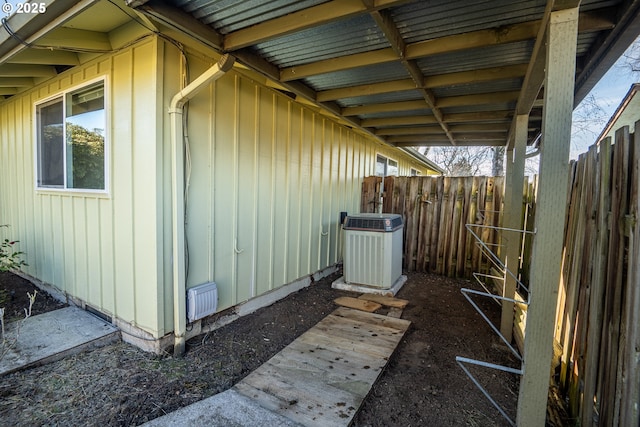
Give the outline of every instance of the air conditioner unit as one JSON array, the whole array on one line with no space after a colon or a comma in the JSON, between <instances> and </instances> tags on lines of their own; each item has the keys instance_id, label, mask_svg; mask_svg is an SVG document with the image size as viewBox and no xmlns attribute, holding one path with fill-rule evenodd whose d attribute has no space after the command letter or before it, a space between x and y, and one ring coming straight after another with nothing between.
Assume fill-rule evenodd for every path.
<instances>
[{"instance_id":1,"label":"air conditioner unit","mask_svg":"<svg viewBox=\"0 0 640 427\"><path fill-rule=\"evenodd\" d=\"M402 274L403 232L403 223L401 215L395 214L358 214L346 217L344 225L345 234L344 273L344 282L351 284L356 284L385 289L390 289Z\"/></svg>"}]
</instances>

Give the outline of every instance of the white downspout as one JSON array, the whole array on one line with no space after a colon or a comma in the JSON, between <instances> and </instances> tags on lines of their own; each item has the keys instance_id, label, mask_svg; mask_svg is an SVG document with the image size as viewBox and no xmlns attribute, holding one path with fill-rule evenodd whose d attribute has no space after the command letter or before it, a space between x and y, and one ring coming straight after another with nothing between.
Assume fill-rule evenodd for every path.
<instances>
[{"instance_id":1,"label":"white downspout","mask_svg":"<svg viewBox=\"0 0 640 427\"><path fill-rule=\"evenodd\" d=\"M184 166L183 113L185 104L203 88L223 75L232 68L236 57L226 54L215 64L174 96L171 101L169 109L171 132L171 146L172 208L172 232L173 246L172 250L173 268L174 325L174 356L183 356L185 349L186 317L186 278L185 255L185 217L184 194Z\"/></svg>"}]
</instances>

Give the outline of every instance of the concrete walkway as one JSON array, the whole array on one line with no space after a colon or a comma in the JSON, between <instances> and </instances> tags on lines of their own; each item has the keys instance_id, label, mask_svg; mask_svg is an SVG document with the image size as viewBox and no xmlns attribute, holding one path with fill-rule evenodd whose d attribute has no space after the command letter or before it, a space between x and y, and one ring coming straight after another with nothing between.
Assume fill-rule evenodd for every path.
<instances>
[{"instance_id":1,"label":"concrete walkway","mask_svg":"<svg viewBox=\"0 0 640 427\"><path fill-rule=\"evenodd\" d=\"M298 427L302 425L261 406L256 401L245 396L233 389L230 389L170 413L165 416L155 419L145 424L144 427L190 427L194 426L209 427Z\"/></svg>"},{"instance_id":2,"label":"concrete walkway","mask_svg":"<svg viewBox=\"0 0 640 427\"><path fill-rule=\"evenodd\" d=\"M0 376L23 369L48 363L82 351L88 348L105 345L120 340L120 334L117 328L93 315L76 307L66 307L9 324L6 328L5 344L0 349Z\"/></svg>"},{"instance_id":3,"label":"concrete walkway","mask_svg":"<svg viewBox=\"0 0 640 427\"><path fill-rule=\"evenodd\" d=\"M151 421L144 425L148 427L202 426L221 427L248 426L255 427L344 426L348 425L360 404L388 361L390 356L409 325L408 321L343 308L339 308L231 389ZM76 307L67 307L13 323L7 327L5 345L0 348L0 377L9 373L51 362L90 348L106 345L120 340L119 331L112 325ZM353 335L355 330L361 330L367 337Z\"/></svg>"}]
</instances>

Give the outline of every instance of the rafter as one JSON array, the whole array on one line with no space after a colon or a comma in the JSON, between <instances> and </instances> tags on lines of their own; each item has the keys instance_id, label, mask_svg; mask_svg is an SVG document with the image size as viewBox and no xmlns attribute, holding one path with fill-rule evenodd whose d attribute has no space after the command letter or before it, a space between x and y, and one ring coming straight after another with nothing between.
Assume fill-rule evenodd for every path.
<instances>
[{"instance_id":1,"label":"rafter","mask_svg":"<svg viewBox=\"0 0 640 427\"><path fill-rule=\"evenodd\" d=\"M383 103L359 106L355 107L347 107L342 109L342 115L347 116L352 116L368 114L403 111L408 111L425 109L429 109L429 107L424 100L417 100L413 101L406 101L387 103Z\"/></svg>"},{"instance_id":2,"label":"rafter","mask_svg":"<svg viewBox=\"0 0 640 427\"><path fill-rule=\"evenodd\" d=\"M0 87L10 88L29 87L34 85L34 81L33 78L27 77L2 77L0 80Z\"/></svg>"},{"instance_id":3,"label":"rafter","mask_svg":"<svg viewBox=\"0 0 640 427\"><path fill-rule=\"evenodd\" d=\"M515 65L480 69L476 70L443 74L425 77L424 82L424 86L430 88L442 87L456 85L477 83L495 80L499 80L523 77L527 70L527 64L519 64Z\"/></svg>"},{"instance_id":4,"label":"rafter","mask_svg":"<svg viewBox=\"0 0 640 427\"><path fill-rule=\"evenodd\" d=\"M224 50L233 51L297 31L325 24L378 9L391 7L397 4L402 4L404 0L396 1L389 0L373 2L372 6L368 7L360 0L335 0L311 7L260 23L247 28L233 32L224 37Z\"/></svg>"},{"instance_id":5,"label":"rafter","mask_svg":"<svg viewBox=\"0 0 640 427\"><path fill-rule=\"evenodd\" d=\"M316 75L379 64L397 61L398 57L394 50L389 48L372 51L319 61L313 63L285 68L281 71L280 78L283 81L297 80Z\"/></svg>"},{"instance_id":6,"label":"rafter","mask_svg":"<svg viewBox=\"0 0 640 427\"><path fill-rule=\"evenodd\" d=\"M533 21L511 26L488 30L481 30L458 35L442 37L419 43L407 44L405 48L404 57L408 60L421 58L457 50L462 50L535 39L539 28L542 21ZM281 72L281 80L287 81L305 78L310 76L391 62L398 59L393 48L379 50L352 55L284 68ZM609 8L596 11L585 12L581 15L580 24L580 31L596 31L612 28L616 25ZM391 44L398 46L398 42L394 40Z\"/></svg>"},{"instance_id":7,"label":"rafter","mask_svg":"<svg viewBox=\"0 0 640 427\"><path fill-rule=\"evenodd\" d=\"M450 127L451 131L455 134L464 133L478 133L482 132L493 133L508 133L509 127L506 123L498 124L481 124L471 125L465 124L451 125Z\"/></svg>"},{"instance_id":8,"label":"rafter","mask_svg":"<svg viewBox=\"0 0 640 427\"><path fill-rule=\"evenodd\" d=\"M404 117L381 118L371 119L366 119L361 121L361 126L368 128L372 128L388 126L422 125L427 124L436 124L438 123L435 117L431 116L406 116Z\"/></svg>"},{"instance_id":9,"label":"rafter","mask_svg":"<svg viewBox=\"0 0 640 427\"><path fill-rule=\"evenodd\" d=\"M517 101L519 92L515 91L508 92L503 92L482 94L470 95L465 95L449 97L438 98L438 107L442 108L473 105L484 105L505 103Z\"/></svg>"},{"instance_id":10,"label":"rafter","mask_svg":"<svg viewBox=\"0 0 640 427\"><path fill-rule=\"evenodd\" d=\"M382 128L375 131L375 134L380 136L399 135L441 135L445 135L440 126L413 126L411 127L402 127Z\"/></svg>"},{"instance_id":11,"label":"rafter","mask_svg":"<svg viewBox=\"0 0 640 427\"><path fill-rule=\"evenodd\" d=\"M503 110L499 111L479 112L445 114L444 118L449 123L483 122L507 122L511 120L513 112L509 110Z\"/></svg>"},{"instance_id":12,"label":"rafter","mask_svg":"<svg viewBox=\"0 0 640 427\"><path fill-rule=\"evenodd\" d=\"M456 141L464 142L467 141L505 141L506 137L506 133L466 133L464 134L456 134L455 137ZM442 133L440 136L436 135L422 134L424 135L406 135L390 136L387 141L395 144L402 143L406 143L414 141L431 141L446 138Z\"/></svg>"},{"instance_id":13,"label":"rafter","mask_svg":"<svg viewBox=\"0 0 640 427\"><path fill-rule=\"evenodd\" d=\"M414 79L398 80L381 83L347 87L318 92L317 99L320 101L324 101L363 96L375 95L393 92L426 89L431 89L450 85L467 84L524 76L527 66L525 65L516 65L507 67L499 67L475 71L445 74L438 76L433 76L425 78L422 84L418 85ZM412 70L412 75L418 73L418 70ZM346 110L350 115L352 110Z\"/></svg>"},{"instance_id":14,"label":"rafter","mask_svg":"<svg viewBox=\"0 0 640 427\"><path fill-rule=\"evenodd\" d=\"M408 79L404 80L400 80L374 84L363 85L337 89L322 91L317 93L317 100L321 102L360 96L376 95L381 94L402 91L415 90L419 88L412 79Z\"/></svg>"},{"instance_id":15,"label":"rafter","mask_svg":"<svg viewBox=\"0 0 640 427\"><path fill-rule=\"evenodd\" d=\"M19 53L12 57L10 63L19 64L59 65L68 65L72 66L79 65L80 63L77 53L68 51L41 49L28 49Z\"/></svg>"},{"instance_id":16,"label":"rafter","mask_svg":"<svg viewBox=\"0 0 640 427\"><path fill-rule=\"evenodd\" d=\"M6 64L0 65L0 77L19 77L27 75L34 77L52 77L57 74L55 69L53 66L45 65L39 65L17 64L10 63Z\"/></svg>"},{"instance_id":17,"label":"rafter","mask_svg":"<svg viewBox=\"0 0 640 427\"><path fill-rule=\"evenodd\" d=\"M77 29L73 28L60 27L51 31L41 38L36 41L38 45L60 49L82 50L101 51L111 51L112 47L107 33Z\"/></svg>"},{"instance_id":18,"label":"rafter","mask_svg":"<svg viewBox=\"0 0 640 427\"><path fill-rule=\"evenodd\" d=\"M176 7L171 6L160 0L154 0L143 3L139 10L154 19L158 21L185 33L204 44L218 50L223 50L223 36L214 30L209 26L202 23L191 15Z\"/></svg>"},{"instance_id":19,"label":"rafter","mask_svg":"<svg viewBox=\"0 0 640 427\"><path fill-rule=\"evenodd\" d=\"M441 137L419 137L402 139L402 137L396 137L387 139L387 142L398 147L417 147L421 146L424 147L428 146L432 147L441 146L447 146L451 143L443 136ZM457 142L466 146L503 146L505 143L504 137L499 139L477 139L457 140Z\"/></svg>"}]
</instances>

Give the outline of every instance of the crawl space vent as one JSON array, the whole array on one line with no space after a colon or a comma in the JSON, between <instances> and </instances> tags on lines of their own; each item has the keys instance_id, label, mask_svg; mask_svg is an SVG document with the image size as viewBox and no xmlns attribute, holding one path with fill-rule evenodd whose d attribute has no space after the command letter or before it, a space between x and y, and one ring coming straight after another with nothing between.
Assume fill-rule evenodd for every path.
<instances>
[{"instance_id":1,"label":"crawl space vent","mask_svg":"<svg viewBox=\"0 0 640 427\"><path fill-rule=\"evenodd\" d=\"M187 315L189 323L215 313L217 309L217 287L215 282L210 282L188 289L187 297Z\"/></svg>"}]
</instances>

